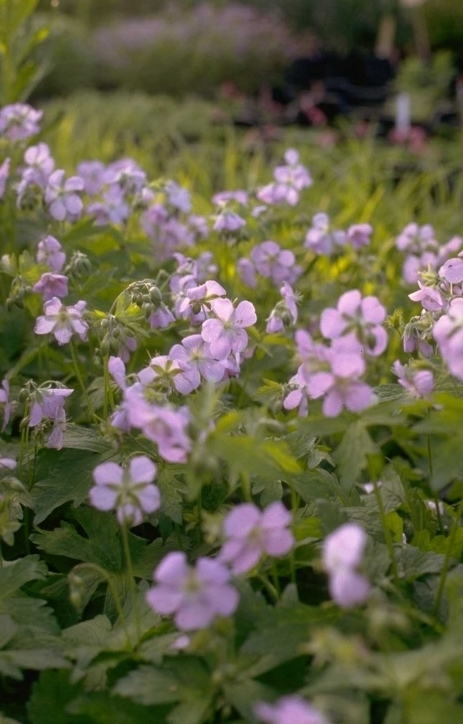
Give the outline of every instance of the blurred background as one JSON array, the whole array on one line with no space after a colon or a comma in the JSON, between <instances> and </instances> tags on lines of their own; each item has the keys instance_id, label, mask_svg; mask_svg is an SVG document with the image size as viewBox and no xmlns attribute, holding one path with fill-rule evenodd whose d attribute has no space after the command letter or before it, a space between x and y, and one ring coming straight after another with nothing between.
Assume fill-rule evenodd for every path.
<instances>
[{"instance_id":1,"label":"blurred background","mask_svg":"<svg viewBox=\"0 0 463 724\"><path fill-rule=\"evenodd\" d=\"M48 62L35 96L68 95L81 88L113 89L120 88L179 96L195 94L211 98L225 82L240 92L257 93L264 84L280 87L285 86L285 73L295 59L325 53L350 54L379 54L391 61L396 76L399 61L418 55L428 63L429 76L441 72L445 77L437 80L444 86L450 73L458 74L462 66L463 40L463 2L459 0L296 0L176 0L40 0L34 22L49 26L49 36L36 52ZM426 54L447 51L447 68L441 59L440 69L432 69ZM423 85L437 78L416 77L415 83Z\"/></svg>"}]
</instances>

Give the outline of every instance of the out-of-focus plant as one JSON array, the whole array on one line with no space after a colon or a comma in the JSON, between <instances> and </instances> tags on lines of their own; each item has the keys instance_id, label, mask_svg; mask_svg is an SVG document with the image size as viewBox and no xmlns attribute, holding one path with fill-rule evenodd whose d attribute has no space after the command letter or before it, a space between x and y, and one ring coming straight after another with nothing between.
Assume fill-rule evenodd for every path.
<instances>
[{"instance_id":1,"label":"out-of-focus plant","mask_svg":"<svg viewBox=\"0 0 463 724\"><path fill-rule=\"evenodd\" d=\"M435 110L437 103L447 97L452 79L455 73L452 63L451 52L442 51L434 54L428 62L416 56L408 57L401 65L395 83L397 91L409 93L411 97L412 117L416 120L428 120Z\"/></svg>"},{"instance_id":2,"label":"out-of-focus plant","mask_svg":"<svg viewBox=\"0 0 463 724\"><path fill-rule=\"evenodd\" d=\"M43 42L47 36L48 31L44 26L36 27L32 21L32 17L37 5L38 0L0 0L0 104L26 100L44 73L46 62L38 63L31 59L31 55L35 48Z\"/></svg>"},{"instance_id":3,"label":"out-of-focus plant","mask_svg":"<svg viewBox=\"0 0 463 724\"><path fill-rule=\"evenodd\" d=\"M154 92L177 95L185 92L209 94L222 82L231 81L244 91L254 91L281 71L298 50L296 40L279 15L265 14L239 4L231 3L219 8L209 3L203 3L190 11L173 4L161 14L140 19L124 20L102 28L95 33L94 42L98 68L101 72L101 82Z\"/></svg>"}]
</instances>

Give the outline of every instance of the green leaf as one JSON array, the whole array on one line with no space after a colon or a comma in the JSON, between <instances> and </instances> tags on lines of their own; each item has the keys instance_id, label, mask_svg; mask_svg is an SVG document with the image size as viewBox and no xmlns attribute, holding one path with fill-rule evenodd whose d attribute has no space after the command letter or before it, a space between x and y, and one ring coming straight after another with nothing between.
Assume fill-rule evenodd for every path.
<instances>
[{"instance_id":1,"label":"green leaf","mask_svg":"<svg viewBox=\"0 0 463 724\"><path fill-rule=\"evenodd\" d=\"M395 549L396 559L399 575L406 580L412 580L426 574L437 574L441 572L444 562L445 556L431 551L423 551L411 545L407 545Z\"/></svg>"},{"instance_id":2,"label":"green leaf","mask_svg":"<svg viewBox=\"0 0 463 724\"><path fill-rule=\"evenodd\" d=\"M359 420L349 425L340 444L332 454L337 466L337 470L343 491L350 492L359 479L361 473L367 466L368 462L367 455L373 455L379 450L370 436L363 422Z\"/></svg>"},{"instance_id":3,"label":"green leaf","mask_svg":"<svg viewBox=\"0 0 463 724\"><path fill-rule=\"evenodd\" d=\"M69 673L65 670L54 672L43 672L37 682L33 685L31 697L27 707L30 724L84 724L89 724L85 717L73 717L67 711L67 705L82 692L82 686L78 684L71 684Z\"/></svg>"},{"instance_id":4,"label":"green leaf","mask_svg":"<svg viewBox=\"0 0 463 724\"><path fill-rule=\"evenodd\" d=\"M37 481L32 491L33 503L33 508L35 512L34 524L38 525L54 510L65 503L72 502L77 507L87 498L89 490L93 483L92 473L96 465L111 457L114 453L110 452L103 455L98 455L89 451L73 450L56 451L43 449L39 451L37 462Z\"/></svg>"}]
</instances>

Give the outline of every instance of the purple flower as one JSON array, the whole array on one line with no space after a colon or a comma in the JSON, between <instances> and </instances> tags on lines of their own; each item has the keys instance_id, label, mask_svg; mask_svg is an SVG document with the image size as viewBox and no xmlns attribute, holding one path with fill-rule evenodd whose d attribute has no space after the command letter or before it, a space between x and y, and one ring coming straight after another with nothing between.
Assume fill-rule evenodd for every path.
<instances>
[{"instance_id":1,"label":"purple flower","mask_svg":"<svg viewBox=\"0 0 463 724\"><path fill-rule=\"evenodd\" d=\"M392 366L392 371L398 378L398 383L403 387L411 394L415 397L420 398L425 397L431 393L434 387L434 380L432 372L428 370L411 369L408 365L402 365L397 359Z\"/></svg>"},{"instance_id":2,"label":"purple flower","mask_svg":"<svg viewBox=\"0 0 463 724\"><path fill-rule=\"evenodd\" d=\"M345 293L339 298L337 308L326 308L322 313L320 321L320 329L324 337L331 339L338 338L353 331L357 333L359 339L363 344L366 352L372 356L378 356L384 351L387 345L387 333L381 325L386 317L386 310L376 297L372 296L362 297L360 291L352 290Z\"/></svg>"},{"instance_id":3,"label":"purple flower","mask_svg":"<svg viewBox=\"0 0 463 724\"><path fill-rule=\"evenodd\" d=\"M254 707L254 712L257 717L268 724L328 724L327 719L314 707L298 695L289 695L280 698L274 704L270 704L263 702L258 702Z\"/></svg>"},{"instance_id":4,"label":"purple flower","mask_svg":"<svg viewBox=\"0 0 463 724\"><path fill-rule=\"evenodd\" d=\"M344 246L347 241L347 236L346 232L339 230L330 230L330 219L326 213L321 212L314 215L312 222L312 226L308 231L305 238L304 246L319 254L328 255L332 254L336 246Z\"/></svg>"},{"instance_id":5,"label":"purple flower","mask_svg":"<svg viewBox=\"0 0 463 724\"><path fill-rule=\"evenodd\" d=\"M147 456L135 456L130 461L128 468L119 465L113 462L102 463L94 469L93 474L95 485L89 490L90 503L99 510L106 511L116 509L118 521L121 525L136 526L142 522L144 513L150 514L159 509L161 503L159 490L156 485L152 484L157 472L156 466Z\"/></svg>"},{"instance_id":6,"label":"purple flower","mask_svg":"<svg viewBox=\"0 0 463 724\"><path fill-rule=\"evenodd\" d=\"M174 377L174 384L177 390L183 394L188 394L199 386L201 382L201 377L208 381L216 383L223 379L225 370L223 364L212 357L209 346L198 333L184 338L181 345L174 345L169 352L169 358L178 363L182 372Z\"/></svg>"},{"instance_id":7,"label":"purple flower","mask_svg":"<svg viewBox=\"0 0 463 724\"><path fill-rule=\"evenodd\" d=\"M33 286L32 290L35 292L42 293L44 301L48 301L54 297L66 297L68 294L68 278L64 275L47 272L43 274L38 282Z\"/></svg>"},{"instance_id":8,"label":"purple flower","mask_svg":"<svg viewBox=\"0 0 463 724\"><path fill-rule=\"evenodd\" d=\"M38 263L43 263L50 267L53 272L58 273L62 270L66 260L66 256L62 249L61 245L57 239L50 235L47 236L38 243L37 260Z\"/></svg>"},{"instance_id":9,"label":"purple flower","mask_svg":"<svg viewBox=\"0 0 463 724\"><path fill-rule=\"evenodd\" d=\"M334 340L332 347L326 352L326 359L330 367L329 371L319 371L308 375L307 386L310 395L314 400L324 395L323 406L323 414L328 417L337 417L344 407L353 412L359 412L372 404L374 398L371 388L359 379L365 370L365 363L355 337L351 335L343 338Z\"/></svg>"},{"instance_id":10,"label":"purple flower","mask_svg":"<svg viewBox=\"0 0 463 724\"><path fill-rule=\"evenodd\" d=\"M442 311L447 305L447 303L441 294L438 288L429 286L425 286L418 281L420 289L413 293L408 295L412 301L420 301L423 308L428 311Z\"/></svg>"},{"instance_id":11,"label":"purple flower","mask_svg":"<svg viewBox=\"0 0 463 724\"><path fill-rule=\"evenodd\" d=\"M42 142L34 146L29 147L25 152L24 157L31 180L42 188L45 188L48 179L54 169L55 162L51 155L49 146Z\"/></svg>"},{"instance_id":12,"label":"purple flower","mask_svg":"<svg viewBox=\"0 0 463 724\"><path fill-rule=\"evenodd\" d=\"M363 246L366 246L370 244L370 237L372 233L373 229L371 225L366 223L361 224L352 225L348 228L347 235L347 239L350 244L357 250Z\"/></svg>"},{"instance_id":13,"label":"purple flower","mask_svg":"<svg viewBox=\"0 0 463 724\"><path fill-rule=\"evenodd\" d=\"M68 343L73 335L76 334L85 342L89 326L82 318L82 313L86 307L86 302L81 300L73 306L65 307L57 297L54 297L44 304L44 315L37 318L34 330L36 334L44 334L53 333L57 341L60 345Z\"/></svg>"},{"instance_id":14,"label":"purple flower","mask_svg":"<svg viewBox=\"0 0 463 724\"><path fill-rule=\"evenodd\" d=\"M85 192L92 196L100 192L104 184L104 179L105 165L99 161L95 160L93 161L85 161L80 163L77 167L78 176L83 180Z\"/></svg>"},{"instance_id":15,"label":"purple flower","mask_svg":"<svg viewBox=\"0 0 463 724\"><path fill-rule=\"evenodd\" d=\"M47 447L52 447L57 449L61 449L63 442L63 437L66 426L66 416L64 408L65 400L75 390L63 388L38 388L33 396L29 414L29 427L35 427L41 424L44 419L53 422L53 428L47 442Z\"/></svg>"},{"instance_id":16,"label":"purple flower","mask_svg":"<svg viewBox=\"0 0 463 724\"><path fill-rule=\"evenodd\" d=\"M0 135L11 141L24 140L36 134L40 131L39 122L43 116L43 111L38 111L27 104L18 103L5 106L0 110Z\"/></svg>"},{"instance_id":17,"label":"purple flower","mask_svg":"<svg viewBox=\"0 0 463 724\"><path fill-rule=\"evenodd\" d=\"M166 185L165 190L169 204L175 208L182 212L187 213L191 210L191 199L189 191L173 181L169 181Z\"/></svg>"},{"instance_id":18,"label":"purple flower","mask_svg":"<svg viewBox=\"0 0 463 724\"><path fill-rule=\"evenodd\" d=\"M225 191L216 193L212 198L213 203L217 205L224 205L230 201L235 201L239 204L246 206L249 200L249 196L247 192L242 190L237 190L235 191Z\"/></svg>"},{"instance_id":19,"label":"purple flower","mask_svg":"<svg viewBox=\"0 0 463 724\"><path fill-rule=\"evenodd\" d=\"M11 414L11 404L9 400L10 389L8 380L4 379L2 382L2 389L0 389L0 405L3 405L3 424L1 430L3 432L8 424Z\"/></svg>"},{"instance_id":20,"label":"purple flower","mask_svg":"<svg viewBox=\"0 0 463 724\"><path fill-rule=\"evenodd\" d=\"M451 373L460 380L463 380L463 298L456 298L451 301L445 314L438 319L433 328L433 335L438 344L439 350Z\"/></svg>"},{"instance_id":21,"label":"purple flower","mask_svg":"<svg viewBox=\"0 0 463 724\"><path fill-rule=\"evenodd\" d=\"M463 281L463 259L458 257L449 259L441 266L438 272L439 276L444 279L451 284L461 284Z\"/></svg>"},{"instance_id":22,"label":"purple flower","mask_svg":"<svg viewBox=\"0 0 463 724\"><path fill-rule=\"evenodd\" d=\"M0 167L0 201L3 197L5 192L7 179L8 179L10 167L10 158L6 158L3 162Z\"/></svg>"},{"instance_id":23,"label":"purple flower","mask_svg":"<svg viewBox=\"0 0 463 724\"><path fill-rule=\"evenodd\" d=\"M231 233L237 231L241 228L246 225L246 221L240 216L237 213L230 210L225 210L218 215L213 225L213 230L220 232L224 231Z\"/></svg>"},{"instance_id":24,"label":"purple flower","mask_svg":"<svg viewBox=\"0 0 463 724\"><path fill-rule=\"evenodd\" d=\"M185 553L181 552L173 552L166 555L153 574L155 585L148 592L146 597L149 604L160 615L173 615L176 626L182 631L190 631L208 628L217 616L230 616L237 608L239 597L235 588L230 585L230 572L218 561L203 557L197 560L195 568L188 566Z\"/></svg>"},{"instance_id":25,"label":"purple flower","mask_svg":"<svg viewBox=\"0 0 463 724\"><path fill-rule=\"evenodd\" d=\"M288 527L291 523L291 515L280 501L270 504L262 513L253 503L245 503L237 505L225 518L223 529L226 540L219 554L219 560L230 565L232 572L236 575L248 572L257 565L262 555L266 554L272 557L279 557L287 554L294 545L294 538Z\"/></svg>"},{"instance_id":26,"label":"purple flower","mask_svg":"<svg viewBox=\"0 0 463 724\"><path fill-rule=\"evenodd\" d=\"M285 281L280 290L283 300L276 305L270 314L269 318L267 319L266 332L271 333L283 332L285 329L285 325L296 324L298 317L298 312L297 307L298 297L290 285Z\"/></svg>"},{"instance_id":27,"label":"purple flower","mask_svg":"<svg viewBox=\"0 0 463 724\"><path fill-rule=\"evenodd\" d=\"M185 463L191 447L191 441L187 433L187 428L190 422L190 414L187 408L183 407L177 409L173 409L149 403L144 397L142 384L135 384L125 390L123 409L125 414L124 419L128 421L131 426L141 429L144 436L158 445L159 455L169 462Z\"/></svg>"},{"instance_id":28,"label":"purple flower","mask_svg":"<svg viewBox=\"0 0 463 724\"><path fill-rule=\"evenodd\" d=\"M243 281L248 287L253 288L257 287L256 271L254 266L252 262L247 258L243 257L238 260L237 265L237 271L239 275Z\"/></svg>"},{"instance_id":29,"label":"purple flower","mask_svg":"<svg viewBox=\"0 0 463 724\"><path fill-rule=\"evenodd\" d=\"M59 221L75 221L81 214L83 207L83 203L81 197L75 192L84 190L84 181L76 175L65 180L65 170L59 169L52 173L48 179L47 185L45 191L45 200L49 208L50 215L55 219Z\"/></svg>"},{"instance_id":30,"label":"purple flower","mask_svg":"<svg viewBox=\"0 0 463 724\"><path fill-rule=\"evenodd\" d=\"M86 211L89 215L94 217L97 225L105 225L109 223L118 224L124 223L128 218L130 214L130 208L124 198L124 191L117 185L111 185L102 195L102 200L93 202L87 206Z\"/></svg>"},{"instance_id":31,"label":"purple flower","mask_svg":"<svg viewBox=\"0 0 463 724\"><path fill-rule=\"evenodd\" d=\"M231 352L243 352L248 342L248 337L243 328L254 325L257 320L254 305L248 301L242 301L235 310L232 303L229 299L216 299L211 302L211 308L217 319L208 319L203 323L201 333L202 338L209 343L211 353L215 359L221 360L227 358Z\"/></svg>"},{"instance_id":32,"label":"purple flower","mask_svg":"<svg viewBox=\"0 0 463 724\"><path fill-rule=\"evenodd\" d=\"M343 608L349 608L364 602L369 593L370 587L368 580L356 571L361 562L366 541L365 530L355 523L346 523L325 538L322 551L322 560L324 568L329 576L329 586L331 596L336 603Z\"/></svg>"},{"instance_id":33,"label":"purple flower","mask_svg":"<svg viewBox=\"0 0 463 724\"><path fill-rule=\"evenodd\" d=\"M251 252L251 259L257 271L261 276L272 279L276 284L280 284L285 281L293 283L301 272L301 268L295 266L295 257L293 252L289 250L284 250L275 242L270 240L262 243L253 248Z\"/></svg>"}]
</instances>

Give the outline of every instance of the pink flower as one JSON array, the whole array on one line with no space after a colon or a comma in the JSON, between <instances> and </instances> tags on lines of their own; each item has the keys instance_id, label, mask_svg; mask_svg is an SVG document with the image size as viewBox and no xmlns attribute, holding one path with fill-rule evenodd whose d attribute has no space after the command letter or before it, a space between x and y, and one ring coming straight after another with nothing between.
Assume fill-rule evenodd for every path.
<instances>
[{"instance_id":1,"label":"pink flower","mask_svg":"<svg viewBox=\"0 0 463 724\"><path fill-rule=\"evenodd\" d=\"M198 388L201 382L201 377L208 381L216 383L223 379L225 370L223 364L219 361L215 360L211 354L209 346L202 338L200 334L187 336L183 339L181 345L175 345L170 349L169 358L177 362L182 372L174 377L174 384L177 390L183 394L188 394L193 390Z\"/></svg>"},{"instance_id":2,"label":"pink flower","mask_svg":"<svg viewBox=\"0 0 463 724\"><path fill-rule=\"evenodd\" d=\"M274 704L270 704L263 702L258 702L254 707L254 712L257 717L268 724L328 724L327 719L314 707L298 695L289 695L280 698Z\"/></svg>"},{"instance_id":3,"label":"pink flower","mask_svg":"<svg viewBox=\"0 0 463 724\"><path fill-rule=\"evenodd\" d=\"M245 503L237 505L225 518L223 528L226 540L219 554L219 560L230 565L232 572L236 575L248 572L257 565L262 555L266 554L272 557L279 557L287 554L294 545L294 538L288 527L291 523L291 515L280 501L272 503L262 512L252 503Z\"/></svg>"},{"instance_id":4,"label":"pink flower","mask_svg":"<svg viewBox=\"0 0 463 724\"><path fill-rule=\"evenodd\" d=\"M86 302L81 300L73 306L65 307L57 297L54 297L44 304L44 315L37 318L34 330L36 334L44 334L53 333L57 341L60 345L68 343L73 335L77 334L83 342L87 339L88 325L82 318L82 313L86 307Z\"/></svg>"},{"instance_id":5,"label":"pink flower","mask_svg":"<svg viewBox=\"0 0 463 724\"><path fill-rule=\"evenodd\" d=\"M451 284L460 284L463 280L463 259L458 257L456 258L452 258L446 261L440 268L438 272L439 276L444 279Z\"/></svg>"},{"instance_id":6,"label":"pink flower","mask_svg":"<svg viewBox=\"0 0 463 724\"><path fill-rule=\"evenodd\" d=\"M428 370L411 369L408 365L402 365L397 359L392 366L392 370L398 378L398 383L414 396L418 398L425 397L431 393L434 387L434 380L432 372Z\"/></svg>"},{"instance_id":7,"label":"pink flower","mask_svg":"<svg viewBox=\"0 0 463 724\"><path fill-rule=\"evenodd\" d=\"M33 286L32 290L43 294L44 301L48 301L54 297L66 297L68 294L68 278L64 275L47 272L43 274L38 282Z\"/></svg>"},{"instance_id":8,"label":"pink flower","mask_svg":"<svg viewBox=\"0 0 463 724\"><path fill-rule=\"evenodd\" d=\"M89 490L90 503L99 510L106 511L116 509L118 521L122 525L136 526L142 522L144 513L150 514L159 509L161 503L159 489L153 483L157 470L156 466L147 456L135 456L130 461L127 469L113 462L102 463L94 469L93 474L95 485Z\"/></svg>"},{"instance_id":9,"label":"pink flower","mask_svg":"<svg viewBox=\"0 0 463 724\"><path fill-rule=\"evenodd\" d=\"M357 568L361 563L366 540L365 530L355 523L346 523L325 538L322 551L322 563L329 576L330 593L334 601L343 608L349 608L364 602L369 593L370 587L368 580L357 572Z\"/></svg>"},{"instance_id":10,"label":"pink flower","mask_svg":"<svg viewBox=\"0 0 463 724\"><path fill-rule=\"evenodd\" d=\"M2 382L2 389L0 389L0 405L3 405L3 424L1 430L3 432L8 424L11 414L11 404L9 400L10 389L8 380L4 379Z\"/></svg>"},{"instance_id":11,"label":"pink flower","mask_svg":"<svg viewBox=\"0 0 463 724\"><path fill-rule=\"evenodd\" d=\"M81 197L75 192L84 190L84 181L76 175L65 180L65 170L59 169L52 173L48 179L45 191L45 200L48 205L50 214L53 218L59 221L75 221L80 215L83 208L83 203Z\"/></svg>"},{"instance_id":12,"label":"pink flower","mask_svg":"<svg viewBox=\"0 0 463 724\"><path fill-rule=\"evenodd\" d=\"M38 243L37 260L38 263L43 263L50 267L53 272L58 273L62 270L66 260L66 254L62 251L62 247L57 239L50 235L47 236Z\"/></svg>"},{"instance_id":13,"label":"pink flower","mask_svg":"<svg viewBox=\"0 0 463 724\"><path fill-rule=\"evenodd\" d=\"M47 447L61 449L64 438L64 432L66 428L66 416L64 408L66 398L73 393L73 389L59 388L38 388L35 393L32 402L29 413L29 427L35 427L41 424L44 419L53 422L53 428L47 442Z\"/></svg>"},{"instance_id":14,"label":"pink flower","mask_svg":"<svg viewBox=\"0 0 463 724\"><path fill-rule=\"evenodd\" d=\"M332 346L326 353L330 371L320 371L308 375L307 386L310 395L314 400L324 395L323 406L323 414L328 417L337 417L344 407L353 412L359 412L372 404L374 398L371 387L358 379L365 372L365 363L355 337L351 335L334 341Z\"/></svg>"},{"instance_id":15,"label":"pink flower","mask_svg":"<svg viewBox=\"0 0 463 724\"><path fill-rule=\"evenodd\" d=\"M19 103L4 106L0 111L0 135L11 141L24 140L36 134L40 131L39 123L44 112L36 110L27 104Z\"/></svg>"},{"instance_id":16,"label":"pink flower","mask_svg":"<svg viewBox=\"0 0 463 724\"><path fill-rule=\"evenodd\" d=\"M386 310L376 297L372 296L362 297L360 291L352 290L342 294L338 301L337 308L327 308L322 311L320 322L320 329L324 337L331 339L335 339L352 332L356 332L358 339L364 345L365 351L372 356L377 356L383 353L387 345L387 334L382 325L386 317Z\"/></svg>"},{"instance_id":17,"label":"pink flower","mask_svg":"<svg viewBox=\"0 0 463 724\"><path fill-rule=\"evenodd\" d=\"M442 296L440 292L436 287L426 286L419 282L418 283L420 290L408 295L412 301L420 301L423 308L428 311L439 311L443 309L447 306L447 303Z\"/></svg>"},{"instance_id":18,"label":"pink flower","mask_svg":"<svg viewBox=\"0 0 463 724\"><path fill-rule=\"evenodd\" d=\"M248 344L248 335L243 329L256 323L257 318L253 304L248 301L242 301L235 310L232 303L229 299L216 299L211 302L211 308L217 319L208 319L202 324L201 336L210 346L210 351L214 358L220 360L225 359L233 352L242 352Z\"/></svg>"},{"instance_id":19,"label":"pink flower","mask_svg":"<svg viewBox=\"0 0 463 724\"><path fill-rule=\"evenodd\" d=\"M293 284L302 271L300 267L296 266L294 253L289 250L283 249L275 242L270 240L262 243L254 247L251 252L251 260L256 270L261 276L272 279L276 284L280 284L285 281Z\"/></svg>"},{"instance_id":20,"label":"pink flower","mask_svg":"<svg viewBox=\"0 0 463 724\"><path fill-rule=\"evenodd\" d=\"M10 158L6 158L0 167L0 199L2 199L4 195L7 181L9 175L10 165Z\"/></svg>"},{"instance_id":21,"label":"pink flower","mask_svg":"<svg viewBox=\"0 0 463 724\"><path fill-rule=\"evenodd\" d=\"M230 616L236 610L239 599L237 591L230 584L230 572L218 561L203 557L197 560L195 568L188 566L185 553L181 552L168 553L156 569L153 576L155 584L148 592L146 597L149 604L160 615L174 615L175 624L180 630L189 631L208 628L217 616Z\"/></svg>"},{"instance_id":22,"label":"pink flower","mask_svg":"<svg viewBox=\"0 0 463 724\"><path fill-rule=\"evenodd\" d=\"M237 231L241 228L246 225L246 221L240 216L237 213L230 210L225 210L218 215L214 223L213 228L215 231L222 232L222 231L232 233Z\"/></svg>"},{"instance_id":23,"label":"pink flower","mask_svg":"<svg viewBox=\"0 0 463 724\"><path fill-rule=\"evenodd\" d=\"M445 314L438 319L433 328L433 335L438 344L439 350L451 373L460 380L463 380L463 298L452 299Z\"/></svg>"}]
</instances>

